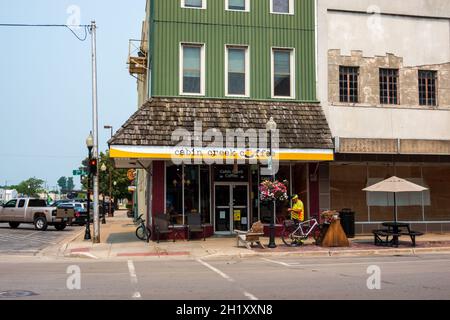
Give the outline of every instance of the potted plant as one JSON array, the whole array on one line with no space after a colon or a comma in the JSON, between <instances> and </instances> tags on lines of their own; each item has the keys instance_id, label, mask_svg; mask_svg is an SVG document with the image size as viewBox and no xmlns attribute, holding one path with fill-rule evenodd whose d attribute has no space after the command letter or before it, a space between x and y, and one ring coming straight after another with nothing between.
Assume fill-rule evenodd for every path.
<instances>
[{"instance_id":1,"label":"potted plant","mask_svg":"<svg viewBox=\"0 0 450 320\"><path fill-rule=\"evenodd\" d=\"M281 181L276 181L264 180L260 185L259 189L260 193L260 197L261 201L283 201L288 200L287 187L287 181L279 182Z\"/></svg>"}]
</instances>

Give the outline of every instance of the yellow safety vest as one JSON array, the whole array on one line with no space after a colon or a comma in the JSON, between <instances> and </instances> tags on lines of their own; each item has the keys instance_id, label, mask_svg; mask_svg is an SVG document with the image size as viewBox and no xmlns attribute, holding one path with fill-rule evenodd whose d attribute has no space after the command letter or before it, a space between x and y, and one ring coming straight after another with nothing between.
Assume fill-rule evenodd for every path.
<instances>
[{"instance_id":1,"label":"yellow safety vest","mask_svg":"<svg viewBox=\"0 0 450 320\"><path fill-rule=\"evenodd\" d=\"M293 210L291 213L291 219L294 220L304 221L304 205L302 201L300 200L298 200L293 206Z\"/></svg>"}]
</instances>

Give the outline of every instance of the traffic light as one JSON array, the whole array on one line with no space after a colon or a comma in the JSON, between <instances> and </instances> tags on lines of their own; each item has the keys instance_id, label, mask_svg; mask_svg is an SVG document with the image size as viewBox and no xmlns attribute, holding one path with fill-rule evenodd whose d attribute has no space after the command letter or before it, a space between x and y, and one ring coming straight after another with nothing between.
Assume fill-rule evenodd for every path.
<instances>
[{"instance_id":1,"label":"traffic light","mask_svg":"<svg viewBox=\"0 0 450 320\"><path fill-rule=\"evenodd\" d=\"M94 158L89 161L89 174L93 175L97 175L97 159Z\"/></svg>"}]
</instances>

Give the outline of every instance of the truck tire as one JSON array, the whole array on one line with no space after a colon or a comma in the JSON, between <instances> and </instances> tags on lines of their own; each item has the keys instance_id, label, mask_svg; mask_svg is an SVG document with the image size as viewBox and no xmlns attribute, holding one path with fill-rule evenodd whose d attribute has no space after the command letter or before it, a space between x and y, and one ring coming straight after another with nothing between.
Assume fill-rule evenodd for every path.
<instances>
[{"instance_id":1,"label":"truck tire","mask_svg":"<svg viewBox=\"0 0 450 320\"><path fill-rule=\"evenodd\" d=\"M17 229L20 225L20 223L18 222L9 222L9 224L10 228L15 229Z\"/></svg>"},{"instance_id":2,"label":"truck tire","mask_svg":"<svg viewBox=\"0 0 450 320\"><path fill-rule=\"evenodd\" d=\"M55 224L54 226L57 231L63 231L66 227L67 226L66 223L58 223L60 224Z\"/></svg>"},{"instance_id":3,"label":"truck tire","mask_svg":"<svg viewBox=\"0 0 450 320\"><path fill-rule=\"evenodd\" d=\"M42 231L46 231L48 227L48 224L46 218L43 216L39 216L34 219L34 225L36 230Z\"/></svg>"}]
</instances>

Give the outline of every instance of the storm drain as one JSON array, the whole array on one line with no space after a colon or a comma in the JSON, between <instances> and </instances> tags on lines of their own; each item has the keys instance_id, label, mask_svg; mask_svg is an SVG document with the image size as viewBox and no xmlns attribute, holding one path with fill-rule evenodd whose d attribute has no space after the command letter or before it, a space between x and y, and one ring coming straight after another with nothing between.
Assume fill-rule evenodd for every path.
<instances>
[{"instance_id":1,"label":"storm drain","mask_svg":"<svg viewBox=\"0 0 450 320\"><path fill-rule=\"evenodd\" d=\"M10 290L8 291L4 291L0 292L0 299L3 298L18 298L34 296L39 295L31 291L17 290Z\"/></svg>"}]
</instances>

